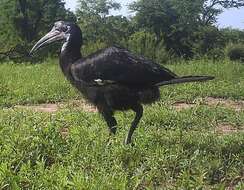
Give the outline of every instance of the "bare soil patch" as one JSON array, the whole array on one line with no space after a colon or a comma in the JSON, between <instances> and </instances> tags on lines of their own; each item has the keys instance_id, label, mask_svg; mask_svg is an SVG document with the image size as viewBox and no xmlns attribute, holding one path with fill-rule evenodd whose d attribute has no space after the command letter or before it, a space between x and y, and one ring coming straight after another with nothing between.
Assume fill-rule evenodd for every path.
<instances>
[{"instance_id":1,"label":"bare soil patch","mask_svg":"<svg viewBox=\"0 0 244 190\"><path fill-rule=\"evenodd\" d=\"M90 112L94 112L92 113L98 112L97 108L93 105L89 103L84 100L73 100L75 101L71 101L67 103L65 104L67 105L64 104L65 107L70 107L78 109L82 109L83 111Z\"/></svg>"},{"instance_id":2,"label":"bare soil patch","mask_svg":"<svg viewBox=\"0 0 244 190\"><path fill-rule=\"evenodd\" d=\"M63 139L67 139L67 138L69 134L69 129L67 128L61 128L60 130L60 134Z\"/></svg>"},{"instance_id":3,"label":"bare soil patch","mask_svg":"<svg viewBox=\"0 0 244 190\"><path fill-rule=\"evenodd\" d=\"M172 105L173 107L174 108L178 111L185 110L183 109L188 109L192 108L196 106L196 104L192 103L180 102L176 102Z\"/></svg>"},{"instance_id":4,"label":"bare soil patch","mask_svg":"<svg viewBox=\"0 0 244 190\"><path fill-rule=\"evenodd\" d=\"M204 100L204 101L207 105L212 106L222 106L224 107L233 109L237 111L241 111L244 110L244 101L236 101L228 99L215 98L209 97Z\"/></svg>"},{"instance_id":5,"label":"bare soil patch","mask_svg":"<svg viewBox=\"0 0 244 190\"><path fill-rule=\"evenodd\" d=\"M244 125L243 127L239 127L239 128L233 126L233 125L226 123L221 123L217 125L216 129L216 133L223 135L231 134L233 133L244 132Z\"/></svg>"},{"instance_id":6,"label":"bare soil patch","mask_svg":"<svg viewBox=\"0 0 244 190\"><path fill-rule=\"evenodd\" d=\"M57 112L60 108L58 104L42 104L38 105L31 105L25 106L21 105L15 106L15 108L24 109L31 110L37 112L41 112L52 113Z\"/></svg>"},{"instance_id":7,"label":"bare soil patch","mask_svg":"<svg viewBox=\"0 0 244 190\"><path fill-rule=\"evenodd\" d=\"M29 105L24 106L22 105L15 106L14 108L26 109L38 112L53 113L54 113L62 109L67 108L79 109L87 112L91 112L93 113L98 112L97 108L84 100L73 100L73 101L49 104ZM172 107L178 111L181 111L185 109L188 109L196 107L198 105L206 105L214 107L220 106L233 109L236 111L243 111L244 109L244 101L237 101L226 99L208 97L204 99L198 103L189 103L182 101L176 102L172 104Z\"/></svg>"},{"instance_id":8,"label":"bare soil patch","mask_svg":"<svg viewBox=\"0 0 244 190\"><path fill-rule=\"evenodd\" d=\"M83 100L74 100L74 101L59 103L46 104L32 105L24 105L26 106L20 105L16 106L13 108L24 109L31 110L36 112L53 113L57 112L62 109L66 108L70 108L71 107L77 109L79 109L88 112L97 112L97 108L94 106L88 103Z\"/></svg>"},{"instance_id":9,"label":"bare soil patch","mask_svg":"<svg viewBox=\"0 0 244 190\"><path fill-rule=\"evenodd\" d=\"M236 101L228 99L224 99L218 98L209 97L207 98L206 98L201 101L200 100L200 104L193 103L181 102L176 102L172 104L172 107L176 109L177 111L181 111L181 110L193 108L198 105L206 105L214 107L220 106L223 107L233 109L236 111L243 111L244 109L244 101Z\"/></svg>"}]
</instances>

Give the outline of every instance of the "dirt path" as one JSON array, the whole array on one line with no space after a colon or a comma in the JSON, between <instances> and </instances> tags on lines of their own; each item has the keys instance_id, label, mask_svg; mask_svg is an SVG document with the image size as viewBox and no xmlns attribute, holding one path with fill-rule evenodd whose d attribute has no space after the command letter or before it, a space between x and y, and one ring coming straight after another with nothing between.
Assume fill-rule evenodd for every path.
<instances>
[{"instance_id":1,"label":"dirt path","mask_svg":"<svg viewBox=\"0 0 244 190\"><path fill-rule=\"evenodd\" d=\"M22 105L14 106L14 108L32 110L38 112L54 113L62 109L67 108L79 109L88 112L97 112L97 108L83 100L73 100L73 101L57 103L49 104L29 105ZM176 102L172 104L172 107L178 111L182 111L181 110L193 108L199 105L206 105L211 107L215 107L219 106L225 108L230 108L238 112L240 111L244 111L244 102L243 100L237 101L226 99L208 97L204 99L199 103L188 103L183 101L181 102Z\"/></svg>"},{"instance_id":2,"label":"dirt path","mask_svg":"<svg viewBox=\"0 0 244 190\"><path fill-rule=\"evenodd\" d=\"M195 103L187 103L183 101L181 102L177 102L173 104L172 103L172 107L178 111L183 111L181 110L193 108L199 105L206 105L212 107L218 107L229 108L234 110L237 112L244 111L244 101L235 101L227 99L216 98L210 97L208 97L202 100L199 104ZM233 124L225 123L218 123L215 129L215 133L222 135L226 135L235 133L244 132L244 126L242 126L238 128L237 127L232 125Z\"/></svg>"},{"instance_id":3,"label":"dirt path","mask_svg":"<svg viewBox=\"0 0 244 190\"><path fill-rule=\"evenodd\" d=\"M218 106L226 108L230 108L234 110L239 112L244 110L244 101L240 100L241 101L236 101L228 99L224 99L218 98L206 97L208 98L203 99L203 101L199 103L201 104L193 103L180 102L176 102L171 106L174 108L178 111L184 110L185 109L189 109L197 106L198 105L207 105L212 107L216 107Z\"/></svg>"},{"instance_id":4,"label":"dirt path","mask_svg":"<svg viewBox=\"0 0 244 190\"><path fill-rule=\"evenodd\" d=\"M226 123L221 123L217 125L215 129L215 132L218 134L222 135L226 135L235 133L244 132L244 126L238 128L230 124Z\"/></svg>"},{"instance_id":5,"label":"dirt path","mask_svg":"<svg viewBox=\"0 0 244 190\"><path fill-rule=\"evenodd\" d=\"M88 103L83 100L75 100L73 101L66 102L60 103L47 104L31 105L20 105L14 106L14 108L21 109L33 110L33 111L37 112L54 113L60 111L61 109L70 108L72 107L73 108L82 110L88 112L97 112L97 108L92 105Z\"/></svg>"},{"instance_id":6,"label":"dirt path","mask_svg":"<svg viewBox=\"0 0 244 190\"><path fill-rule=\"evenodd\" d=\"M29 105L22 105L14 106L14 108L21 109L31 110L36 112L55 113L61 110L66 108L70 108L84 111L93 113L98 112L97 108L83 100L73 100L73 101L58 103L49 104ZM216 107L218 106L226 108L230 108L238 112L244 110L244 101L236 101L209 97L204 99L201 102L197 103L187 103L183 101L181 102L176 102L172 104L172 107L178 111L181 111L185 109L190 109L195 107L199 105L207 105L211 107ZM244 132L244 126L238 128L228 123L219 123L216 127L214 132L221 135L234 134L232 133ZM64 128L60 132L64 138L66 137L68 133L68 129Z\"/></svg>"}]
</instances>

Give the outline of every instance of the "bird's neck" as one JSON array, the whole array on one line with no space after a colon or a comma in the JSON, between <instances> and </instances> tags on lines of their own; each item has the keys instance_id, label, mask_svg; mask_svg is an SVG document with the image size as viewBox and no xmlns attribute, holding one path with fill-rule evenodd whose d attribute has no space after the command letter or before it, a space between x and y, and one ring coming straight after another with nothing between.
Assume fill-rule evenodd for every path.
<instances>
[{"instance_id":1,"label":"bird's neck","mask_svg":"<svg viewBox=\"0 0 244 190\"><path fill-rule=\"evenodd\" d=\"M62 51L61 49L60 60L60 66L62 71L66 77L70 80L71 80L70 68L72 64L73 64L78 60L82 58L81 52L80 51L80 47L78 46L79 47L69 45L67 41L63 46Z\"/></svg>"}]
</instances>

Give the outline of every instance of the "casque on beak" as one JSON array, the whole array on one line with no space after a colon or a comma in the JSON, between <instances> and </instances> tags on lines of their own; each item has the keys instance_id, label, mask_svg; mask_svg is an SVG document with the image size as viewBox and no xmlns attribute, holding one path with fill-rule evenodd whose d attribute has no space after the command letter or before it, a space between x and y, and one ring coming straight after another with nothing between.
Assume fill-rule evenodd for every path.
<instances>
[{"instance_id":1,"label":"casque on beak","mask_svg":"<svg viewBox=\"0 0 244 190\"><path fill-rule=\"evenodd\" d=\"M35 52L44 47L57 41L60 41L65 39L65 33L54 29L52 29L52 30L39 40L33 47L30 52L30 56L31 55Z\"/></svg>"}]
</instances>

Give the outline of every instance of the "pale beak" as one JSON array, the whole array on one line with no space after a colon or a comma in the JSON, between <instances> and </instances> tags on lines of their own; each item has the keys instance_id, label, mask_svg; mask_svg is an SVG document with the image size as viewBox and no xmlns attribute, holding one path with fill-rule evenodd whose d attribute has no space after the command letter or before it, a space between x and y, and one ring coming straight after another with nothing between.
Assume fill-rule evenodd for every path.
<instances>
[{"instance_id":1,"label":"pale beak","mask_svg":"<svg viewBox=\"0 0 244 190\"><path fill-rule=\"evenodd\" d=\"M30 53L30 55L42 48L57 41L60 41L65 39L65 33L63 32L61 32L57 30L52 30L48 33L37 42L31 50Z\"/></svg>"}]
</instances>

